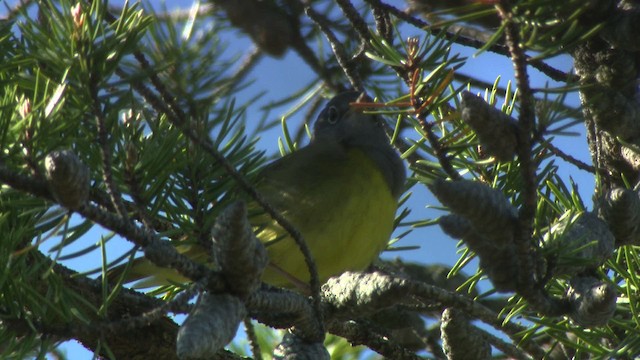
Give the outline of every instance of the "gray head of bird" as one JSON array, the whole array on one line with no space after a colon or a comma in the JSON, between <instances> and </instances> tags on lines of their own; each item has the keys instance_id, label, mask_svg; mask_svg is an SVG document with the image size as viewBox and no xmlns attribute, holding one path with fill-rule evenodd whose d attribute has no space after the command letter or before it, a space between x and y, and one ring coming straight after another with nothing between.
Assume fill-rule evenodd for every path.
<instances>
[{"instance_id":1,"label":"gray head of bird","mask_svg":"<svg viewBox=\"0 0 640 360\"><path fill-rule=\"evenodd\" d=\"M362 149L376 164L381 171L393 195L397 198L403 193L406 176L405 167L398 153L391 145L388 137L385 132L383 119L377 115L364 113L351 107L350 103L357 102L362 94L358 92L353 91L339 94L332 98L321 112L314 126L314 135L311 142L333 142L348 147L357 147Z\"/></svg>"},{"instance_id":2,"label":"gray head of bird","mask_svg":"<svg viewBox=\"0 0 640 360\"><path fill-rule=\"evenodd\" d=\"M365 147L372 146L383 146L390 147L388 138L384 130L384 125L382 119L375 115L363 113L357 109L353 109L349 104L357 101L362 94L359 92L352 91L339 94L332 98L319 115L314 127L314 137L312 141L334 141L347 146L361 146Z\"/></svg>"}]
</instances>

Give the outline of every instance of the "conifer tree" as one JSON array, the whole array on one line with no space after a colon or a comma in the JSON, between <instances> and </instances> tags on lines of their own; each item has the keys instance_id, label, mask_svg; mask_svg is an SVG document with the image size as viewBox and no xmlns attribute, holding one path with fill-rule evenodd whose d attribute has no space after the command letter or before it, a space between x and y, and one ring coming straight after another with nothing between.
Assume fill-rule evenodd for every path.
<instances>
[{"instance_id":1,"label":"conifer tree","mask_svg":"<svg viewBox=\"0 0 640 360\"><path fill-rule=\"evenodd\" d=\"M631 359L640 354L638 271L640 267L640 135L638 5L631 1L468 0L440 1L215 0L194 3L190 9L167 9L134 3L29 0L7 5L0 19L0 301L0 358L26 358L60 354L59 345L75 339L98 357L118 359L214 358L351 359L383 357L393 359L527 359L604 358ZM404 236L436 237L442 232L459 242L458 261L451 266L380 260L364 272L347 272L322 284L312 278L308 294L259 284L260 272L267 260L247 221L248 210L238 197L257 202L268 217L280 215L255 192L256 173L278 153L257 146L259 136L282 125L281 153L293 151L303 142L324 98L349 89L367 93L369 100L357 106L384 115L390 139L405 160L409 177L389 249L401 249ZM237 96L259 78L264 61L286 68L284 54L297 54L315 80L289 93L269 94L273 101ZM178 271L186 281L140 291L125 281L133 260L142 258L167 271ZM478 55L509 60L513 66L502 70L513 82L466 73L463 67L479 58L462 55L462 46ZM591 161L582 161L562 139L584 128ZM594 179L593 199L583 199L570 175L581 172ZM183 244L198 244L209 251L199 262L183 253ZM254 47L241 51L225 42L236 37L249 38ZM556 56L573 61L572 71L556 69L551 63ZM548 80L545 87L532 86L532 72ZM239 326L245 328L248 345L234 337ZM288 125L286 118L303 117L303 125ZM427 189L435 198L422 198L412 193ZM423 212L426 207L438 207L437 215ZM578 95L580 105L567 100ZM412 252L429 251L429 244Z\"/></svg>"}]
</instances>

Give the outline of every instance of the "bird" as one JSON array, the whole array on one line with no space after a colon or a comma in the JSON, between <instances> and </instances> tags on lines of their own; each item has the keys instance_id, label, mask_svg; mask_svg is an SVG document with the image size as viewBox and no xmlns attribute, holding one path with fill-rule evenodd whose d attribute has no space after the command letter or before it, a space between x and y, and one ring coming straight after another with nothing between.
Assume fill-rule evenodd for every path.
<instances>
[{"instance_id":1,"label":"bird","mask_svg":"<svg viewBox=\"0 0 640 360\"><path fill-rule=\"evenodd\" d=\"M263 168L257 177L256 188L266 201L300 232L315 262L320 282L347 271L361 271L368 267L386 247L393 230L398 201L405 188L406 170L399 154L391 144L384 128L384 120L376 114L365 113L351 106L361 96L360 92L351 91L337 94L323 108L314 124L311 138L308 144L274 161ZM249 221L254 227L257 238L265 245L269 258L269 264L262 275L262 281L273 286L293 288L310 281L310 274L303 255L291 236L263 211L263 215L249 216ZM155 270L141 270L132 265L132 273L151 275ZM143 280L141 284L158 285L161 275L156 274L153 282ZM260 206L249 203L249 211ZM164 270L164 276L175 282L178 278L171 279Z\"/></svg>"}]
</instances>

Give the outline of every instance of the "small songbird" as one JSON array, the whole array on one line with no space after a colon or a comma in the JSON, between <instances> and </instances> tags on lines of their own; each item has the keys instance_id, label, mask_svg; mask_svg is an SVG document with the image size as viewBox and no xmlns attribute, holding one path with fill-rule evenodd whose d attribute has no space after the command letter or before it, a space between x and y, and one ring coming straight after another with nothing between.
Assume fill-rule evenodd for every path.
<instances>
[{"instance_id":1,"label":"small songbird","mask_svg":"<svg viewBox=\"0 0 640 360\"><path fill-rule=\"evenodd\" d=\"M360 93L347 92L335 96L323 109L314 125L312 138L309 144L267 165L260 173L256 187L259 193L301 233L313 256L321 283L342 272L362 270L371 264L386 246L391 235L399 196L403 193L406 176L404 164L385 133L382 119L376 115L366 114L349 106L358 100ZM258 237L267 247L270 262L263 275L263 281L275 286L294 287L309 281L310 275L302 253L288 233L266 214L249 217ZM153 265L147 262L146 266L132 265L130 278L142 279L147 286L187 281L171 269L153 270ZM249 209L257 209L259 205L248 203Z\"/></svg>"}]
</instances>

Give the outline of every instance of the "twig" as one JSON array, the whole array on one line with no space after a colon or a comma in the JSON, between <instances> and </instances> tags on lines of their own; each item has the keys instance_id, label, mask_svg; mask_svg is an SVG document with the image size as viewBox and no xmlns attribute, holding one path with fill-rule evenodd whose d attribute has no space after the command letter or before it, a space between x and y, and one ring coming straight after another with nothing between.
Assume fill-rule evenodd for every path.
<instances>
[{"instance_id":1,"label":"twig","mask_svg":"<svg viewBox=\"0 0 640 360\"><path fill-rule=\"evenodd\" d=\"M426 135L427 140L429 141L430 145L434 151L435 155L443 169L452 180L461 180L462 176L457 172L451 163L447 155L447 149L442 145L437 137L429 126L424 120L420 121L422 128Z\"/></svg>"},{"instance_id":2,"label":"twig","mask_svg":"<svg viewBox=\"0 0 640 360\"><path fill-rule=\"evenodd\" d=\"M378 0L364 0L373 6L383 8L395 16L420 29L428 29L432 32L440 32L442 28L432 26L427 22L417 18L393 6ZM561 82L566 82L576 77L574 75L558 70L540 60L533 60L529 57L525 56L529 64L553 80ZM447 39L456 39L456 42L462 45L474 48L479 49L486 45L485 42L461 36L457 33L446 32ZM496 43L487 50L502 55L509 55L508 47Z\"/></svg>"},{"instance_id":3,"label":"twig","mask_svg":"<svg viewBox=\"0 0 640 360\"><path fill-rule=\"evenodd\" d=\"M331 71L327 68L323 67L314 50L310 48L304 39L300 34L295 34L292 40L291 46L312 69L322 80L326 86L337 92L341 92L346 90L340 83L336 83L336 81L331 75Z\"/></svg>"},{"instance_id":4,"label":"twig","mask_svg":"<svg viewBox=\"0 0 640 360\"><path fill-rule=\"evenodd\" d=\"M503 0L496 7L505 25L505 40L508 47L513 64L516 83L520 96L520 107L518 123L518 143L517 150L523 187L521 192L523 199L519 214L519 221L518 232L515 237L516 253L519 263L519 270L517 276L517 292L537 311L546 315L555 316L566 312L566 304L547 295L541 285L536 281L535 274L540 273L539 264L539 255L533 246L531 239L537 206L536 165L532 157L532 141L531 137L535 128L535 115L533 97L529 84L526 59L520 44L518 29L511 19L512 15L508 0Z\"/></svg>"},{"instance_id":5,"label":"twig","mask_svg":"<svg viewBox=\"0 0 640 360\"><path fill-rule=\"evenodd\" d=\"M361 38L366 41L370 41L371 37L368 26L366 22L360 15L353 5L349 0L336 0L336 2L340 7L347 18L351 23L353 27Z\"/></svg>"},{"instance_id":6,"label":"twig","mask_svg":"<svg viewBox=\"0 0 640 360\"><path fill-rule=\"evenodd\" d=\"M202 264L196 263L189 258L177 252L174 247L163 241L154 233L137 226L120 216L107 212L96 206L87 202L76 209L77 213L99 225L118 234L144 249L146 253L151 253L150 259L154 264L164 267L168 266L176 270L186 277L196 281L206 280L207 289L223 292L226 286L221 276ZM55 201L47 186L45 181L11 171L3 165L0 165L0 182L4 183L17 190L51 201Z\"/></svg>"},{"instance_id":7,"label":"twig","mask_svg":"<svg viewBox=\"0 0 640 360\"><path fill-rule=\"evenodd\" d=\"M323 17L319 14L310 6L305 6L305 14L315 23L317 24L320 29L325 35L331 46L338 63L351 84L356 91L364 91L363 82L355 68L349 62L349 58L346 53L344 48L331 29Z\"/></svg>"},{"instance_id":8,"label":"twig","mask_svg":"<svg viewBox=\"0 0 640 360\"><path fill-rule=\"evenodd\" d=\"M226 287L222 278L206 266L195 262L185 255L178 253L175 247L166 242L160 240L157 235L135 225L119 216L104 211L99 208L88 203L86 203L76 210L81 215L90 220L108 229L113 231L137 245L143 248L148 259L155 264L162 267L171 267L186 277L195 281L199 281L206 279L207 289L221 291Z\"/></svg>"},{"instance_id":9,"label":"twig","mask_svg":"<svg viewBox=\"0 0 640 360\"><path fill-rule=\"evenodd\" d=\"M549 141L540 141L541 145L550 151L556 156L560 157L565 161L575 166L579 169L585 171L595 174L596 170L594 166L588 164L566 153L559 149Z\"/></svg>"},{"instance_id":10,"label":"twig","mask_svg":"<svg viewBox=\"0 0 640 360\"><path fill-rule=\"evenodd\" d=\"M107 194L99 189L93 187L90 191L90 200L105 209L111 211L115 211L111 203ZM151 223L150 228L157 232L166 233L174 233L175 227L168 221L155 217L147 218ZM124 203L128 212L133 214L130 219L141 221L145 221L144 220L137 211L141 210L137 208L135 203L127 202L126 199ZM174 235L169 236L169 238L177 238L180 236Z\"/></svg>"},{"instance_id":11,"label":"twig","mask_svg":"<svg viewBox=\"0 0 640 360\"><path fill-rule=\"evenodd\" d=\"M246 77L247 75L262 58L264 54L258 47L254 47L244 58L242 62L236 71L231 78L239 80L240 81Z\"/></svg>"},{"instance_id":12,"label":"twig","mask_svg":"<svg viewBox=\"0 0 640 360\"><path fill-rule=\"evenodd\" d=\"M289 234L296 243L302 253L310 273L310 285L314 302L314 306L319 323L322 323L322 315L319 296L320 290L320 283L316 264L310 251L300 232L281 214L267 202L264 198L225 157L206 139L204 139L185 122L184 114L174 102L170 110L167 108L158 97L143 84L139 81L132 81L132 87L153 105L158 105L158 109L166 112L168 120L179 128L190 140L193 143L201 148L223 167L228 174L235 180L243 191L244 191L253 199ZM173 101L173 97L168 94L159 79L156 79L158 83L152 82L160 94L165 94L162 98L168 104ZM142 54L136 51L136 59L142 59L143 65L148 63ZM118 76L127 76L121 71L117 71Z\"/></svg>"},{"instance_id":13,"label":"twig","mask_svg":"<svg viewBox=\"0 0 640 360\"><path fill-rule=\"evenodd\" d=\"M92 73L89 82L89 89L92 100L92 111L95 118L97 130L97 140L99 147L102 160L102 172L103 180L105 184L107 193L115 210L125 221L128 217L126 209L124 205L122 195L113 180L111 151L109 147L108 132L106 127L104 115L102 111L98 93L97 79L95 78L95 74Z\"/></svg>"},{"instance_id":14,"label":"twig","mask_svg":"<svg viewBox=\"0 0 640 360\"><path fill-rule=\"evenodd\" d=\"M420 337L426 345L426 350L431 352L433 355L435 360L448 360L442 348L441 342L441 338L440 323L436 322L430 329L427 329L427 333L426 337Z\"/></svg>"},{"instance_id":15,"label":"twig","mask_svg":"<svg viewBox=\"0 0 640 360\"><path fill-rule=\"evenodd\" d=\"M529 84L526 61L523 50L519 47L520 41L517 26L513 23L511 10L507 1L502 1L496 7L504 24L505 32L505 41L508 47L513 64L516 83L519 93L520 107L518 121L518 142L517 151L521 176L523 184L522 193L523 200L519 215L519 228L520 236L516 237L516 246L521 264L521 268L527 270L520 273L519 284L529 287L533 286L532 277L534 268L530 258L531 242L531 237L537 202L536 169L532 156L532 142L531 138L535 125L535 117L533 97Z\"/></svg>"},{"instance_id":16,"label":"twig","mask_svg":"<svg viewBox=\"0 0 640 360\"><path fill-rule=\"evenodd\" d=\"M406 286L402 291L406 294L411 294L432 302L436 300L444 306L450 305L460 309L469 315L491 326L497 330L504 332L506 335L526 351L534 356L534 358L543 358L545 351L532 341L522 341L522 333L528 329L526 327L507 321L502 317L483 305L473 300L458 294L439 288L435 286L415 281L407 282Z\"/></svg>"},{"instance_id":17,"label":"twig","mask_svg":"<svg viewBox=\"0 0 640 360\"><path fill-rule=\"evenodd\" d=\"M188 302L199 292L203 290L196 282L193 285L178 294L171 300L163 302L158 306L148 311L136 316L128 317L113 321L102 323L94 323L90 324L92 330L97 330L101 332L110 332L114 333L123 330L127 331L131 330L140 329L164 317L168 312L177 313L187 313L192 306Z\"/></svg>"},{"instance_id":18,"label":"twig","mask_svg":"<svg viewBox=\"0 0 640 360\"><path fill-rule=\"evenodd\" d=\"M243 321L245 327L245 331L248 339L252 354L254 360L262 360L262 354L259 343L259 340L256 334L254 325L249 317L245 317Z\"/></svg>"},{"instance_id":19,"label":"twig","mask_svg":"<svg viewBox=\"0 0 640 360\"><path fill-rule=\"evenodd\" d=\"M4 164L0 163L0 182L8 185L13 188L43 199L49 201L55 201L53 196L49 190L47 182L43 180L33 177L14 172L7 168Z\"/></svg>"},{"instance_id":20,"label":"twig","mask_svg":"<svg viewBox=\"0 0 640 360\"><path fill-rule=\"evenodd\" d=\"M33 149L34 142L32 140L34 136L35 130L33 117L30 122L25 129L23 134L20 138L23 151L22 155L27 166L31 171L31 173L37 176L42 175L34 155L34 154L38 153Z\"/></svg>"},{"instance_id":21,"label":"twig","mask_svg":"<svg viewBox=\"0 0 640 360\"><path fill-rule=\"evenodd\" d=\"M171 114L178 119L180 123L184 123L186 120L185 114L175 101L174 97L169 93L164 85L155 72L151 71L151 67L144 54L139 51L134 51L133 55L140 65L146 72L149 79L158 93L160 94L161 98L164 103L160 107L167 115ZM109 23L113 23L117 21L114 15L107 11L104 16ZM119 76L123 77L124 72L118 69L115 71ZM155 104L159 105L160 103L156 101ZM128 77L124 76L125 80Z\"/></svg>"},{"instance_id":22,"label":"twig","mask_svg":"<svg viewBox=\"0 0 640 360\"><path fill-rule=\"evenodd\" d=\"M126 157L123 175L124 183L130 188L130 195L133 201L133 206L137 216L144 226L148 228L153 228L153 216L146 210L149 204L142 196L143 192L143 188L140 184L140 179L135 172L135 167L137 163L137 157L132 159L131 149L134 145L127 141L125 144L126 150Z\"/></svg>"},{"instance_id":23,"label":"twig","mask_svg":"<svg viewBox=\"0 0 640 360\"><path fill-rule=\"evenodd\" d=\"M141 82L135 81L131 83L133 88L157 111L170 115L172 112L171 110L154 92ZM119 68L114 71L121 79L126 80L130 77L128 74Z\"/></svg>"},{"instance_id":24,"label":"twig","mask_svg":"<svg viewBox=\"0 0 640 360\"><path fill-rule=\"evenodd\" d=\"M504 333L516 343L536 358L542 358L545 352L533 340L522 338L528 328L514 323L471 298L424 282L400 278L379 272L371 273L344 273L338 278L332 278L324 286L328 318L341 319L352 316L364 317L373 314L386 307L394 305L405 305L414 310L422 312L426 308L427 313L433 311L433 303L439 308L454 307ZM417 300L421 305L415 305Z\"/></svg>"},{"instance_id":25,"label":"twig","mask_svg":"<svg viewBox=\"0 0 640 360\"><path fill-rule=\"evenodd\" d=\"M385 335L375 331L371 324L363 324L359 321L347 321L343 322L333 322L329 325L331 333L338 335L347 339L354 345L365 345L372 350L382 355L386 358L395 359L402 359L417 360L422 358L413 352L395 343Z\"/></svg>"},{"instance_id":26,"label":"twig","mask_svg":"<svg viewBox=\"0 0 640 360\"><path fill-rule=\"evenodd\" d=\"M264 286L261 290L253 293L248 297L245 303L253 318L270 326L276 328L289 328L294 327L298 332L302 333L307 340L316 341L321 341L325 335L324 323L320 322L317 316L313 304L310 304L307 297L295 292L288 290Z\"/></svg>"},{"instance_id":27,"label":"twig","mask_svg":"<svg viewBox=\"0 0 640 360\"><path fill-rule=\"evenodd\" d=\"M507 355L514 359L525 360L531 359L521 350L517 347L512 344L507 342L492 334L478 327L474 327L486 341Z\"/></svg>"},{"instance_id":28,"label":"twig","mask_svg":"<svg viewBox=\"0 0 640 360\"><path fill-rule=\"evenodd\" d=\"M389 44L393 44L393 26L389 16L389 12L377 7L373 7L372 11L373 13L374 19L376 26L376 30L379 36L386 40Z\"/></svg>"},{"instance_id":29,"label":"twig","mask_svg":"<svg viewBox=\"0 0 640 360\"><path fill-rule=\"evenodd\" d=\"M336 0L336 2L340 7L347 18L350 21L353 28L358 34L360 38L360 44L354 54L349 61L348 69L351 69L358 66L358 62L363 58L369 42L371 39L371 35L367 23L358 12L351 2L350 0Z\"/></svg>"},{"instance_id":30,"label":"twig","mask_svg":"<svg viewBox=\"0 0 640 360\"><path fill-rule=\"evenodd\" d=\"M174 96L168 91L162 82L154 71L150 71L151 66L144 55L140 51L135 51L133 54L136 59L140 64L141 68L146 70L150 80L155 90L159 93L161 98L171 111L166 114L172 119L175 124L176 120L180 124L186 124L186 116L185 114L175 100Z\"/></svg>"}]
</instances>

